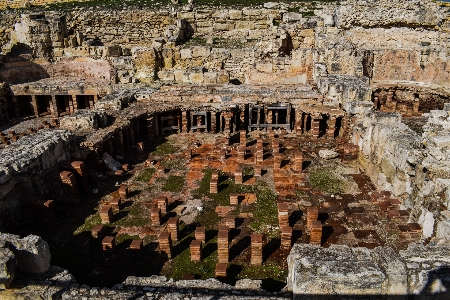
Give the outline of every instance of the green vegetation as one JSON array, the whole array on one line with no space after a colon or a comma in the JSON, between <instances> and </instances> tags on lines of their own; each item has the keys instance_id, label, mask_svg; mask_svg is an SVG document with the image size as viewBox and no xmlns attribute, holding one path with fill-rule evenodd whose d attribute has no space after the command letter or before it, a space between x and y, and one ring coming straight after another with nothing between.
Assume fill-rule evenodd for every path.
<instances>
[{"instance_id":1,"label":"green vegetation","mask_svg":"<svg viewBox=\"0 0 450 300\"><path fill-rule=\"evenodd\" d=\"M187 169L185 160L179 159L171 159L165 158L161 160L160 163L164 168L178 170L185 170Z\"/></svg>"},{"instance_id":2,"label":"green vegetation","mask_svg":"<svg viewBox=\"0 0 450 300\"><path fill-rule=\"evenodd\" d=\"M101 219L98 213L96 213L96 214L88 216L83 224L74 231L73 235L77 235L81 233L86 231L90 231L95 225L97 225L101 224Z\"/></svg>"},{"instance_id":3,"label":"green vegetation","mask_svg":"<svg viewBox=\"0 0 450 300\"><path fill-rule=\"evenodd\" d=\"M123 226L127 227L136 226L146 226L149 222L149 214L147 210L142 203L133 203L132 205L123 209L114 217L117 218L119 213L124 216L118 220L107 225L112 227L117 226Z\"/></svg>"},{"instance_id":4,"label":"green vegetation","mask_svg":"<svg viewBox=\"0 0 450 300\"><path fill-rule=\"evenodd\" d=\"M169 176L169 177L164 184L163 188L161 189L164 191L177 192L177 193L181 191L183 187L185 182L185 178L181 176Z\"/></svg>"},{"instance_id":5,"label":"green vegetation","mask_svg":"<svg viewBox=\"0 0 450 300\"><path fill-rule=\"evenodd\" d=\"M142 170L135 176L135 180L137 181L148 182L152 177L156 171L156 169L152 168L147 168Z\"/></svg>"},{"instance_id":6,"label":"green vegetation","mask_svg":"<svg viewBox=\"0 0 450 300\"><path fill-rule=\"evenodd\" d=\"M179 151L179 148L176 147L169 142L165 142L157 146L155 151L152 154L155 156L164 156L169 155L175 153Z\"/></svg>"},{"instance_id":7,"label":"green vegetation","mask_svg":"<svg viewBox=\"0 0 450 300\"><path fill-rule=\"evenodd\" d=\"M276 197L268 188L262 188L257 194L257 200L254 209L252 210L255 221L250 224L250 226L254 231L262 233L266 233L270 237L275 237L279 236L278 230L274 231L265 229L266 225L273 226L278 226L278 211Z\"/></svg>"},{"instance_id":8,"label":"green vegetation","mask_svg":"<svg viewBox=\"0 0 450 300\"><path fill-rule=\"evenodd\" d=\"M118 234L120 235L116 235L115 240L116 244L118 245L122 243L127 241L128 240L135 240L140 239L139 236L131 236L127 234Z\"/></svg>"},{"instance_id":9,"label":"green vegetation","mask_svg":"<svg viewBox=\"0 0 450 300\"><path fill-rule=\"evenodd\" d=\"M310 169L310 178L311 185L315 188L325 192L332 193L344 193L345 183L332 169L320 167Z\"/></svg>"}]
</instances>

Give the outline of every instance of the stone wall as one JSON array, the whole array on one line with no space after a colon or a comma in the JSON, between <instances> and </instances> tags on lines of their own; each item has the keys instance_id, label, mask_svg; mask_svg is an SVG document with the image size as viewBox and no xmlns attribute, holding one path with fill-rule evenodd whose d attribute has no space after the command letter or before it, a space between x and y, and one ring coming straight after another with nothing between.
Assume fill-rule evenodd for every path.
<instances>
[{"instance_id":1,"label":"stone wall","mask_svg":"<svg viewBox=\"0 0 450 300\"><path fill-rule=\"evenodd\" d=\"M410 245L408 249L398 253L389 247L378 247L372 250L365 248L352 248L342 245L333 245L328 248L305 244L294 245L288 258L289 275L287 284L288 290L294 293L293 299L303 299L313 295L319 299L339 299L347 297L351 298L358 295L375 299L387 297L414 298L423 299L427 297L449 297L448 287L450 282L450 248L446 246L425 246L414 244Z\"/></svg>"},{"instance_id":2,"label":"stone wall","mask_svg":"<svg viewBox=\"0 0 450 300\"><path fill-rule=\"evenodd\" d=\"M450 134L448 123L450 115L448 111L433 111L424 115L429 117L428 122L424 127L424 132L421 136L402 123L401 115L397 113L381 112L374 112L370 106L360 110L358 120L353 130L353 142L361 148L360 162L365 171L380 190L388 190L401 199L403 207L411 211L411 218L423 226L423 238L429 238L436 235L437 226L446 226L448 220L445 215L450 203L450 169L448 153L449 146L447 141ZM448 238L441 234L436 238L445 240Z\"/></svg>"}]
</instances>

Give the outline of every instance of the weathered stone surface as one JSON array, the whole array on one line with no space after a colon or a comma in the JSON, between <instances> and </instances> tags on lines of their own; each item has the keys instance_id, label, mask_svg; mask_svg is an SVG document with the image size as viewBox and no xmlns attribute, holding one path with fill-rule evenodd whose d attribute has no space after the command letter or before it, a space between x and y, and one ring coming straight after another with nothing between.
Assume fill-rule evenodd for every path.
<instances>
[{"instance_id":1,"label":"weathered stone surface","mask_svg":"<svg viewBox=\"0 0 450 300\"><path fill-rule=\"evenodd\" d=\"M16 270L17 264L17 260L15 256L11 250L5 245L2 246L4 247L0 247L0 290L9 288L9 286L14 278Z\"/></svg>"},{"instance_id":2,"label":"weathered stone surface","mask_svg":"<svg viewBox=\"0 0 450 300\"><path fill-rule=\"evenodd\" d=\"M50 259L51 257L49 248L47 242L40 238L39 236L31 235L21 239L20 237L15 235L2 233L0 236L0 241L6 243L13 252L17 258L18 271L33 274L45 273L50 267Z\"/></svg>"},{"instance_id":3,"label":"weathered stone surface","mask_svg":"<svg viewBox=\"0 0 450 300\"><path fill-rule=\"evenodd\" d=\"M339 156L339 153L335 151L331 150L320 150L319 152L319 156L324 159L331 159L335 158Z\"/></svg>"}]
</instances>

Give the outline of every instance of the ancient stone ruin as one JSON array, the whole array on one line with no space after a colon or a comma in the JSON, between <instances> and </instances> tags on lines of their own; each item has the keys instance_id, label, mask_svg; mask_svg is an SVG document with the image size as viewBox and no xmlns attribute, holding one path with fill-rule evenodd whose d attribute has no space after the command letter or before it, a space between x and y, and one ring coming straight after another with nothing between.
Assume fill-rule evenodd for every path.
<instances>
[{"instance_id":1,"label":"ancient stone ruin","mask_svg":"<svg viewBox=\"0 0 450 300\"><path fill-rule=\"evenodd\" d=\"M339 299L347 297L433 299L450 297L450 6L443 2L423 0L376 0L259 2L255 1L134 1L114 2L30 1L0 1L0 273L0 298L25 299Z\"/></svg>"}]
</instances>

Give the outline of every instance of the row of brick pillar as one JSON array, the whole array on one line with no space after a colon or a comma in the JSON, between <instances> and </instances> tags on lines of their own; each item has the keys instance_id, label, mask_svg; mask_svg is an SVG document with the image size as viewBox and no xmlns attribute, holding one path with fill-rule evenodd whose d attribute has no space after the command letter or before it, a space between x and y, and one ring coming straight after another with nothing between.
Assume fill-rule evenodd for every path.
<instances>
[{"instance_id":1,"label":"row of brick pillar","mask_svg":"<svg viewBox=\"0 0 450 300\"><path fill-rule=\"evenodd\" d=\"M70 114L74 113L78 109L79 109L77 100L76 95L60 95L65 97L65 111ZM44 96L50 96L51 98L46 105L45 111L49 112L52 117L59 117L59 111L60 109L57 102L56 95L41 95ZM43 109L39 107L38 98L37 100L38 95L31 95L31 105L33 109L35 116L39 117L39 111ZM20 107L18 96L12 96L16 118L21 116ZM98 99L98 95L92 95L94 99L85 100L85 107L89 108L93 108L95 103ZM92 96L90 95L82 95L85 96Z\"/></svg>"}]
</instances>

